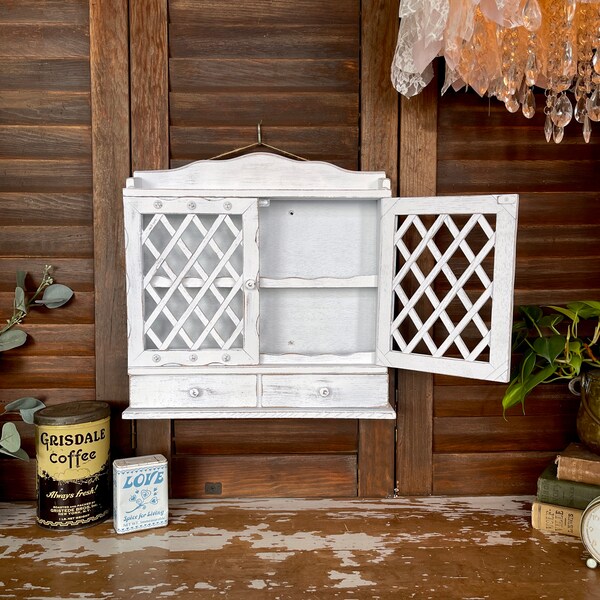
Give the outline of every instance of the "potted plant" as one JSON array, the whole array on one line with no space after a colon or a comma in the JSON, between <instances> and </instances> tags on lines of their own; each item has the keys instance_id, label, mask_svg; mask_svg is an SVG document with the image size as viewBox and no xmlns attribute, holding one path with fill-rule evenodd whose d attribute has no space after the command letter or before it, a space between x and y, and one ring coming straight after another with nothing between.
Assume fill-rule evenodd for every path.
<instances>
[{"instance_id":1,"label":"potted plant","mask_svg":"<svg viewBox=\"0 0 600 600\"><path fill-rule=\"evenodd\" d=\"M46 265L43 272L42 280L33 294L28 298L25 287L26 272L18 271L12 315L7 321L6 325L0 329L0 353L23 345L27 338L26 332L21 329L13 328L22 322L33 307L44 306L51 309L62 306L69 301L74 293L70 288L61 284L55 284L50 273L52 266ZM0 436L0 453L15 457L23 460L28 460L28 456L21 447L20 435L14 423L10 421L3 424ZM25 397L8 403L4 408L4 413L19 413L25 423L33 423L33 416L36 411L44 407L44 403L37 398Z\"/></svg>"},{"instance_id":2,"label":"potted plant","mask_svg":"<svg viewBox=\"0 0 600 600\"><path fill-rule=\"evenodd\" d=\"M600 451L600 301L579 301L560 306L519 306L521 318L515 321L513 327L513 351L523 353L514 371L513 377L503 397L502 402L504 412L520 403L524 410L525 399L538 385L568 379L570 391L577 394L581 393L582 399L577 419L577 430L581 441L596 452ZM581 386L579 392L577 384Z\"/></svg>"}]
</instances>

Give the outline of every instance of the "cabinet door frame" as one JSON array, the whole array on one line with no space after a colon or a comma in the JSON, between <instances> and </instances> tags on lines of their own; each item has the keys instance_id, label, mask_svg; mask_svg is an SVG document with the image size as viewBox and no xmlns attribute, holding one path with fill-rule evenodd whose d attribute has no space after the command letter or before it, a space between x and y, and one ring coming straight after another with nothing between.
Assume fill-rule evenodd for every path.
<instances>
[{"instance_id":1,"label":"cabinet door frame","mask_svg":"<svg viewBox=\"0 0 600 600\"><path fill-rule=\"evenodd\" d=\"M124 195L124 204L126 239L129 367L159 367L163 365L198 366L210 364L229 364L234 365L259 364L258 322L259 314L258 282L259 277L258 230L258 198L220 198L197 197L190 194L183 196L170 196L160 194L138 197ZM143 217L147 215L184 215L190 223L196 215L215 215L218 219L213 223L214 231L231 216L241 215L242 225L238 231L239 243L222 252L217 246L220 264L227 265L228 252L232 253L240 243L243 249L243 263L242 272L232 279L231 295L240 290L243 294L243 309L242 322L238 323L243 341L242 348L231 348L226 344L220 348L203 349L192 347L185 349L153 348L145 349L145 324L144 297L149 273L144 275L143 252L143 235L148 236L149 227L144 231ZM210 289L220 270L215 269L200 286L194 288L188 293L194 301L184 314L194 312L199 300ZM171 296L178 289L188 290L182 281L187 273L183 271L167 286ZM198 255L214 243L209 232L192 254ZM215 325L227 306L223 306L208 321L208 325ZM189 263L195 262L194 256L186 256ZM180 239L168 243L178 247ZM190 249L183 248L185 254Z\"/></svg>"},{"instance_id":2,"label":"cabinet door frame","mask_svg":"<svg viewBox=\"0 0 600 600\"><path fill-rule=\"evenodd\" d=\"M516 250L518 195L491 195L484 196L429 197L421 198L385 198L381 200L379 288L376 363L396 368L504 382L509 381ZM465 327L476 320L482 338L475 348L468 348L459 336ZM470 277L479 273L484 290L473 303L462 288ZM475 227L480 227L488 237L482 248L474 253L468 244L468 234ZM447 224L448 231L455 230L450 245L442 253L435 244L434 234ZM445 308L458 296L467 313L456 323L446 314ZM454 273L446 261L459 249L469 263L463 273ZM446 274L451 290L440 300L431 286L439 273ZM425 251L438 255L434 266L429 273L423 273L418 266L419 256ZM438 343L427 334L439 318L449 332L446 339ZM417 332L412 339L404 340L396 325L401 323L410 319ZM404 242L408 229L416 223L421 237L410 251ZM426 295L433 309L423 322L414 308L417 304ZM410 273L417 279L417 288L409 298L402 289L403 278ZM493 273L489 278L481 269L480 260L493 253ZM478 309L491 301L491 318L489 328L479 316ZM463 358L448 357L443 354L453 342L459 345ZM462 229L453 222L452 215L470 216ZM429 353L413 351L420 341L426 343ZM489 347L487 359L478 360L478 351ZM420 220L421 215L433 219L429 227ZM398 268L396 256L403 253L404 263ZM401 226L397 227L398 216L408 217ZM398 300L401 305L397 316L394 306ZM494 223L490 223L486 215L492 215ZM394 335L400 348L394 348Z\"/></svg>"}]
</instances>

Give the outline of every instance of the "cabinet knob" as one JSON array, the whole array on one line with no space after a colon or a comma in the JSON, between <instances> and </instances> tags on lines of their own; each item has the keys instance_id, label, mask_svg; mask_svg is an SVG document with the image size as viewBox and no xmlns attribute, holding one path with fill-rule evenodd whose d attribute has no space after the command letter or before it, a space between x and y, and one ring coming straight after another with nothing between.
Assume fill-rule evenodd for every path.
<instances>
[{"instance_id":1,"label":"cabinet knob","mask_svg":"<svg viewBox=\"0 0 600 600\"><path fill-rule=\"evenodd\" d=\"M322 397L328 397L330 394L330 389L327 387L323 387L319 389L319 395Z\"/></svg>"},{"instance_id":2,"label":"cabinet knob","mask_svg":"<svg viewBox=\"0 0 600 600\"><path fill-rule=\"evenodd\" d=\"M192 398L196 398L200 396L200 389L196 387L192 388L190 388L189 393L189 394Z\"/></svg>"}]
</instances>

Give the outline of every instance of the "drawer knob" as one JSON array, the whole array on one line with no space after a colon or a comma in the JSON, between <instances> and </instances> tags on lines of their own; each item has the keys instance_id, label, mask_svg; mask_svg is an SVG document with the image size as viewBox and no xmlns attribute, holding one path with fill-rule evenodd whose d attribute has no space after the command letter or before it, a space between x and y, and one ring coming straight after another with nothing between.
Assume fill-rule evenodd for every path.
<instances>
[{"instance_id":1,"label":"drawer knob","mask_svg":"<svg viewBox=\"0 0 600 600\"><path fill-rule=\"evenodd\" d=\"M322 397L328 397L330 394L330 389L327 387L323 387L319 389L319 395Z\"/></svg>"},{"instance_id":2,"label":"drawer knob","mask_svg":"<svg viewBox=\"0 0 600 600\"><path fill-rule=\"evenodd\" d=\"M199 397L200 393L200 389L196 387L189 389L189 395L194 398L195 398Z\"/></svg>"}]
</instances>

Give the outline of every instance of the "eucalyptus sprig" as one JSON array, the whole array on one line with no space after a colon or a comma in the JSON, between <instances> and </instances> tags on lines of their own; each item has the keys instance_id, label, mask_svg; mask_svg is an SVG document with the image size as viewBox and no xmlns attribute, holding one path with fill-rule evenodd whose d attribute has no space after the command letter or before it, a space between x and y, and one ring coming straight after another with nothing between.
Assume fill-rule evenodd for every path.
<instances>
[{"instance_id":1,"label":"eucalyptus sprig","mask_svg":"<svg viewBox=\"0 0 600 600\"><path fill-rule=\"evenodd\" d=\"M27 273L23 271L18 271L16 277L16 284L12 316L7 320L7 324L0 330L0 353L23 345L27 338L26 332L21 329L13 329L16 325L20 325L31 309L38 306L45 306L51 309L60 307L67 303L73 295L73 291L67 286L55 283L50 273L52 268L49 264L43 270L42 279L35 292L28 298L25 289L25 281ZM3 424L0 434L0 454L5 454L23 460L29 460L28 456L21 446L21 439L18 431L14 423L9 421ZM45 406L41 400L31 397L24 397L13 401L4 406L4 413L19 413L24 422L32 424L34 413Z\"/></svg>"},{"instance_id":2,"label":"eucalyptus sprig","mask_svg":"<svg viewBox=\"0 0 600 600\"><path fill-rule=\"evenodd\" d=\"M27 454L21 447L21 439L18 430L13 422L5 422L2 428L0 436L0 453L8 455L26 461L30 460ZM46 406L41 400L30 397L24 397L9 403L4 408L4 414L9 413L19 413L25 423L34 424L34 413Z\"/></svg>"},{"instance_id":3,"label":"eucalyptus sprig","mask_svg":"<svg viewBox=\"0 0 600 600\"><path fill-rule=\"evenodd\" d=\"M570 303L563 306L550 305L546 306L520 306L519 311L522 318L514 322L513 329L513 351L522 353L522 357L516 368L502 401L504 411L517 404L524 406L525 399L532 390L542 383L550 383L559 380L571 380L578 376L583 368L600 368L600 302L590 300ZM585 321L594 329L589 336L580 335L580 325Z\"/></svg>"},{"instance_id":4,"label":"eucalyptus sprig","mask_svg":"<svg viewBox=\"0 0 600 600\"><path fill-rule=\"evenodd\" d=\"M7 324L0 331L0 352L12 349L23 345L27 338L26 332L21 329L13 329L14 325L19 325L27 315L31 308L43 305L51 309L60 307L67 303L73 295L73 291L67 286L55 283L50 273L52 266L46 265L43 272L41 281L33 295L28 298L25 289L25 280L27 273L23 271L17 271L15 293L13 305L13 315L7 320Z\"/></svg>"}]
</instances>

